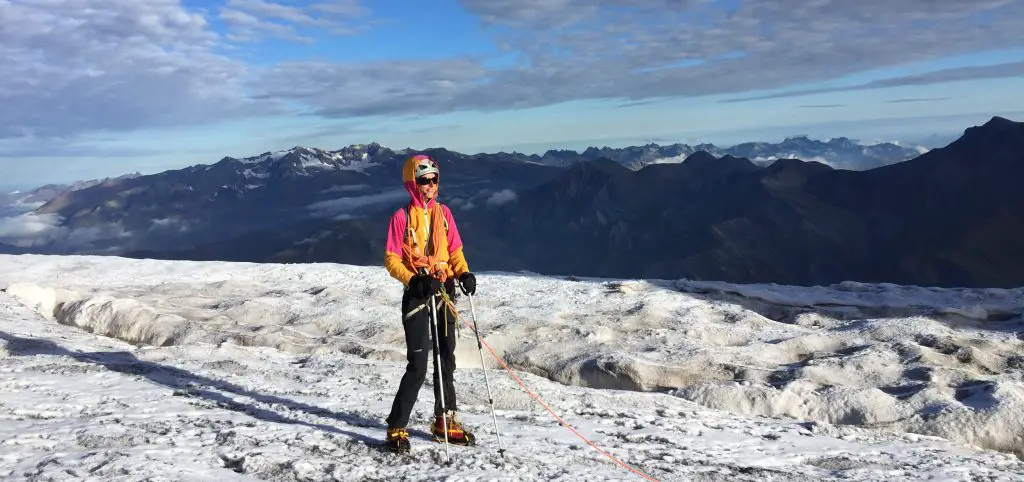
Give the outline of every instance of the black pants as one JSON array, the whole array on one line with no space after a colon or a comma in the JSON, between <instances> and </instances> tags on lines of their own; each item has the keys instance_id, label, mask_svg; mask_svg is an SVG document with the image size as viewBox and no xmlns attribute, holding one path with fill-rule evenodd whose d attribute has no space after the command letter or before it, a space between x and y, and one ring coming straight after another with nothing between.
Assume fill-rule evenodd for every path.
<instances>
[{"instance_id":1,"label":"black pants","mask_svg":"<svg viewBox=\"0 0 1024 482\"><path fill-rule=\"evenodd\" d=\"M426 377L428 359L433 363L434 405L434 412L436 416L442 415L441 398L441 384L438 380L439 371L443 376L444 410L456 410L456 398L453 380L453 373L455 369L456 317L441 297L435 297L438 304L436 311L441 369L438 369L436 360L431 353L433 349L432 332L429 321L430 312L430 299L412 298L407 290L403 296L401 309L406 342L408 362L393 403L391 412L387 418L388 427L406 427L420 389ZM406 320L405 315L425 302L425 307Z\"/></svg>"}]
</instances>

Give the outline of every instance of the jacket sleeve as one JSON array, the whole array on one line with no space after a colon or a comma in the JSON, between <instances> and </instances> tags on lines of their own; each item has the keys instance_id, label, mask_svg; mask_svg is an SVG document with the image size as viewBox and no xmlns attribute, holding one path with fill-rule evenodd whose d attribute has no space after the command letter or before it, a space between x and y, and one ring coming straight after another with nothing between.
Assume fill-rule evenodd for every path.
<instances>
[{"instance_id":1,"label":"jacket sleeve","mask_svg":"<svg viewBox=\"0 0 1024 482\"><path fill-rule=\"evenodd\" d=\"M463 244L453 216L447 205L443 205L443 213L447 220L448 224L447 242L449 249L449 263L455 276L459 276L469 271L469 267L463 251Z\"/></svg>"},{"instance_id":2,"label":"jacket sleeve","mask_svg":"<svg viewBox=\"0 0 1024 482\"><path fill-rule=\"evenodd\" d=\"M384 266L390 275L407 286L414 274L402 263L402 249L406 227L406 219L403 211L400 209L393 214L389 223L384 260Z\"/></svg>"},{"instance_id":3,"label":"jacket sleeve","mask_svg":"<svg viewBox=\"0 0 1024 482\"><path fill-rule=\"evenodd\" d=\"M463 252L462 247L450 253L450 258L449 263L456 277L460 276L465 273L470 271Z\"/></svg>"}]
</instances>

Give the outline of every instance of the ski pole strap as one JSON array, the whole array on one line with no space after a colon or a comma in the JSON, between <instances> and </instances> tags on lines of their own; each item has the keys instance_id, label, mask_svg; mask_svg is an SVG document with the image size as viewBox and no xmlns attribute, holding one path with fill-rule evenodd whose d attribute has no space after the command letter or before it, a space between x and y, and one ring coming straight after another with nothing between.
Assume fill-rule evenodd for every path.
<instances>
[{"instance_id":1,"label":"ski pole strap","mask_svg":"<svg viewBox=\"0 0 1024 482\"><path fill-rule=\"evenodd\" d=\"M427 308L430 302L424 302L408 312L404 317L403 320L407 320L411 318L415 314L420 311ZM440 308L440 305L435 305L435 308Z\"/></svg>"},{"instance_id":2,"label":"ski pole strap","mask_svg":"<svg viewBox=\"0 0 1024 482\"><path fill-rule=\"evenodd\" d=\"M409 312L404 316L403 320L407 320L409 319L418 312L426 308L427 307L427 303L423 303L418 306Z\"/></svg>"}]
</instances>

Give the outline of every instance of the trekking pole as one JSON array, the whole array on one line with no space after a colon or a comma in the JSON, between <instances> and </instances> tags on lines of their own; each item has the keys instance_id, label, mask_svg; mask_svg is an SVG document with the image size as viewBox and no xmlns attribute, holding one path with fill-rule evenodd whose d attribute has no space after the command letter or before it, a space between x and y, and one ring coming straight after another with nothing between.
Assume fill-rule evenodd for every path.
<instances>
[{"instance_id":1,"label":"trekking pole","mask_svg":"<svg viewBox=\"0 0 1024 482\"><path fill-rule=\"evenodd\" d=\"M474 331L476 335L481 364L481 368L483 372L488 395L488 400L490 407L497 440L499 449L498 450L500 456L504 459L504 450L501 444L500 435L498 429L494 405L494 401L489 383L487 372L482 351L482 338L476 321L475 308L473 302L473 295L468 293L468 291L464 288L460 281L459 286L463 293L467 295L469 299Z\"/></svg>"},{"instance_id":2,"label":"trekking pole","mask_svg":"<svg viewBox=\"0 0 1024 482\"><path fill-rule=\"evenodd\" d=\"M442 410L442 417L445 442L446 460L447 465L451 463L448 435L448 429L446 409L444 402L443 371L441 370L439 341L436 320L436 293L430 295L430 322L433 334L434 342L435 363L434 370L438 378L438 387L440 391L440 403Z\"/></svg>"}]
</instances>

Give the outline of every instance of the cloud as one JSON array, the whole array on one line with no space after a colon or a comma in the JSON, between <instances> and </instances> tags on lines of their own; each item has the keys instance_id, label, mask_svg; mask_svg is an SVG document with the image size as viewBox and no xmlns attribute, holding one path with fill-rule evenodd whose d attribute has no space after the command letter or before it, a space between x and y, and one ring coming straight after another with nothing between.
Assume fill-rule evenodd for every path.
<instances>
[{"instance_id":1,"label":"cloud","mask_svg":"<svg viewBox=\"0 0 1024 482\"><path fill-rule=\"evenodd\" d=\"M70 157L89 156L113 158L120 157L141 157L161 153L157 149L141 147L122 147L80 143L71 141L63 143L47 143L44 150L38 143L29 141L11 142L7 143L0 141L0 158L17 158L22 159L44 157Z\"/></svg>"},{"instance_id":2,"label":"cloud","mask_svg":"<svg viewBox=\"0 0 1024 482\"><path fill-rule=\"evenodd\" d=\"M60 226L62 218L54 214L48 214L38 215L31 212L16 216L0 218L0 243L21 247L27 247L43 245L47 244L66 235L66 229Z\"/></svg>"},{"instance_id":3,"label":"cloud","mask_svg":"<svg viewBox=\"0 0 1024 482\"><path fill-rule=\"evenodd\" d=\"M922 85L938 83L979 79L1024 77L1024 61L982 66L975 66L947 69L920 74L883 79L851 86L829 88L807 89L775 94L726 99L719 102L725 103L809 95L833 92L851 91L903 86Z\"/></svg>"},{"instance_id":4,"label":"cloud","mask_svg":"<svg viewBox=\"0 0 1024 482\"><path fill-rule=\"evenodd\" d=\"M76 249L89 248L97 241L130 236L128 232L124 231L119 222L106 225L77 228L70 228L62 226L63 218L55 214L38 214L31 212L15 216L0 218L0 243L24 248L31 247L48 247L58 249Z\"/></svg>"},{"instance_id":5,"label":"cloud","mask_svg":"<svg viewBox=\"0 0 1024 482\"><path fill-rule=\"evenodd\" d=\"M641 100L622 103L615 105L616 108L623 108L634 107L653 104L659 101L654 99L650 99L648 100Z\"/></svg>"},{"instance_id":6,"label":"cloud","mask_svg":"<svg viewBox=\"0 0 1024 482\"><path fill-rule=\"evenodd\" d=\"M806 162L815 162L827 165L834 168L840 168L855 169L858 167L854 165L847 165L841 162L834 162L827 159L821 156L812 156L803 160Z\"/></svg>"},{"instance_id":7,"label":"cloud","mask_svg":"<svg viewBox=\"0 0 1024 482\"><path fill-rule=\"evenodd\" d=\"M655 159L648 164L675 164L683 162L688 156L688 154L680 154L682 155L667 157L663 157Z\"/></svg>"},{"instance_id":8,"label":"cloud","mask_svg":"<svg viewBox=\"0 0 1024 482\"><path fill-rule=\"evenodd\" d=\"M504 189L493 194L486 200L487 204L494 206L499 206L517 200L517 196L516 193L508 189Z\"/></svg>"},{"instance_id":9,"label":"cloud","mask_svg":"<svg viewBox=\"0 0 1024 482\"><path fill-rule=\"evenodd\" d=\"M951 98L949 97L929 97L927 98L904 98L894 99L886 101L886 103L905 103L924 102L928 102L946 100Z\"/></svg>"},{"instance_id":10,"label":"cloud","mask_svg":"<svg viewBox=\"0 0 1024 482\"><path fill-rule=\"evenodd\" d=\"M149 231L166 230L173 232L181 233L190 231L191 228L187 220L180 218L156 218L151 220Z\"/></svg>"},{"instance_id":11,"label":"cloud","mask_svg":"<svg viewBox=\"0 0 1024 482\"><path fill-rule=\"evenodd\" d=\"M352 24L369 13L355 0L324 1L301 8L262 0L229 0L218 15L230 28L227 36L220 35L210 26L215 15L188 9L178 0L51 0L28 2L0 0L0 57L5 61L0 83L0 140L18 138L23 150L44 149L52 152L56 141L69 142L79 134L194 125L235 118L292 113L295 109L276 98L252 99L248 93L264 71L228 54L237 52L230 42L255 40L265 35L303 40L296 27L305 32L314 27L330 33L350 33L362 27Z\"/></svg>"},{"instance_id":12,"label":"cloud","mask_svg":"<svg viewBox=\"0 0 1024 482\"><path fill-rule=\"evenodd\" d=\"M364 18L370 12L356 0L338 0L328 3L318 3L306 6L295 6L262 0L228 0L218 15L230 28L229 40L248 42L261 40L265 37L275 37L287 40L309 43L313 42L313 38L298 34L297 27L302 29L317 28L326 29L329 33L339 35L350 35L358 33L368 28Z\"/></svg>"},{"instance_id":13,"label":"cloud","mask_svg":"<svg viewBox=\"0 0 1024 482\"><path fill-rule=\"evenodd\" d=\"M465 97L486 73L482 65L469 60L454 59L450 60L414 60L365 63L287 62L266 70L259 86L254 86L256 99L282 99L291 102L299 102L316 107L315 114L332 117L367 116L386 113L405 114L436 113L470 105Z\"/></svg>"},{"instance_id":14,"label":"cloud","mask_svg":"<svg viewBox=\"0 0 1024 482\"><path fill-rule=\"evenodd\" d=\"M841 0L742 1L732 11L722 9L719 3L699 0L586 1L582 0L462 0L466 7L482 16L488 23L506 28L503 39L512 51L520 51L530 68L503 72L491 103L543 103L591 97L622 97L633 99L672 95L704 95L770 88L834 78L867 69L1019 44L1019 30L1024 27L1024 3L1010 0L985 0L977 2L898 0L887 2L852 2ZM997 13L984 28L977 28L979 12Z\"/></svg>"},{"instance_id":15,"label":"cloud","mask_svg":"<svg viewBox=\"0 0 1024 482\"><path fill-rule=\"evenodd\" d=\"M306 207L312 211L312 215L318 217L325 217L337 219L352 219L351 212L370 206L375 206L389 203L408 198L408 192L403 188L369 195L350 197L345 197L316 202ZM344 215L340 218L338 215Z\"/></svg>"},{"instance_id":16,"label":"cloud","mask_svg":"<svg viewBox=\"0 0 1024 482\"><path fill-rule=\"evenodd\" d=\"M431 126L421 128L411 129L408 130L409 133L425 133L438 131L451 130L460 128L461 126L457 124L447 124L443 125Z\"/></svg>"},{"instance_id":17,"label":"cloud","mask_svg":"<svg viewBox=\"0 0 1024 482\"><path fill-rule=\"evenodd\" d=\"M321 194L328 194L338 192L345 192L365 190L373 187L367 184L352 184L350 185L342 185L332 186L326 189L320 191Z\"/></svg>"},{"instance_id":18,"label":"cloud","mask_svg":"<svg viewBox=\"0 0 1024 482\"><path fill-rule=\"evenodd\" d=\"M51 139L68 140L84 134L190 125L254 116L304 113L332 117L388 115L430 115L461 110L492 110L533 107L574 100L605 98L629 105L664 97L736 93L828 80L865 70L1019 45L1024 22L1024 2L1012 0L855 2L844 0L741 0L722 2L695 0L461 0L466 9L480 17L500 48L503 68L493 68L485 56L359 62L291 61L273 64L248 64L241 55L255 53L249 43L270 38L307 42L324 34L350 34L378 23L360 1L231 0L210 11L190 9L178 0L0 0L0 57L5 60L0 89L0 139L22 138L28 146L48 146ZM868 88L1022 74L1021 62L922 74L862 86ZM223 22L228 32L221 34L211 26Z\"/></svg>"},{"instance_id":19,"label":"cloud","mask_svg":"<svg viewBox=\"0 0 1024 482\"><path fill-rule=\"evenodd\" d=\"M809 105L803 105L797 106L800 108L831 108L844 107L848 104L811 104Z\"/></svg>"},{"instance_id":20,"label":"cloud","mask_svg":"<svg viewBox=\"0 0 1024 482\"><path fill-rule=\"evenodd\" d=\"M4 224L10 222L3 219L8 218L30 212L40 207L45 203L40 201L30 202L20 199L15 195L0 195L0 223L0 231L2 231ZM0 237L2 237L2 232L0 232Z\"/></svg>"},{"instance_id":21,"label":"cloud","mask_svg":"<svg viewBox=\"0 0 1024 482\"><path fill-rule=\"evenodd\" d=\"M246 100L244 80L250 68L245 63L214 52L219 39L203 16L169 0L51 0L32 2L0 1L0 57L5 61L0 83L0 138L49 139L96 131L128 131L140 128L182 125L275 111L271 102L258 106Z\"/></svg>"},{"instance_id":22,"label":"cloud","mask_svg":"<svg viewBox=\"0 0 1024 482\"><path fill-rule=\"evenodd\" d=\"M1007 0L981 0L974 2L899 0L888 2L851 2L840 0L741 1L732 10L707 0L462 0L463 5L482 19L515 65L496 69L485 67L485 59L473 57L417 61L392 61L358 65L317 62L288 63L272 68L258 88L260 97L309 104L317 114L333 116L363 116L525 108L583 99L618 99L627 105L663 97L734 93L828 80L870 69L1016 45L1024 25L1024 3ZM936 74L902 81L911 83L942 82L958 77L1005 75L995 68L982 71ZM881 82L880 87L899 81Z\"/></svg>"}]
</instances>

